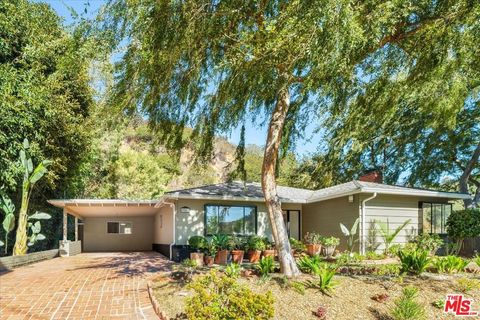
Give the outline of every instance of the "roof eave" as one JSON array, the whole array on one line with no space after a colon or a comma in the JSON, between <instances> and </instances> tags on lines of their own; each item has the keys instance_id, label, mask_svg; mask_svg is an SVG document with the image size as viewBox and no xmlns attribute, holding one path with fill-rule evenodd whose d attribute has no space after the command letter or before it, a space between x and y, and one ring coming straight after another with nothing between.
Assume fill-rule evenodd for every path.
<instances>
[{"instance_id":1,"label":"roof eave","mask_svg":"<svg viewBox=\"0 0 480 320\"><path fill-rule=\"evenodd\" d=\"M174 193L172 194L164 195L165 198L173 200L217 200L232 201L255 202L265 202L265 199L262 197L241 197L237 196L219 195L186 195ZM290 199L282 198L281 201L283 203L307 203L307 201L303 199Z\"/></svg>"},{"instance_id":2,"label":"roof eave","mask_svg":"<svg viewBox=\"0 0 480 320\"><path fill-rule=\"evenodd\" d=\"M403 190L388 190L373 188L362 188L361 192L366 193L373 193L375 192L379 194L395 195L416 196L420 196L440 198L455 199L471 199L471 196L467 194L455 193L444 192L438 191L439 192L434 191L412 190L405 191Z\"/></svg>"}]
</instances>

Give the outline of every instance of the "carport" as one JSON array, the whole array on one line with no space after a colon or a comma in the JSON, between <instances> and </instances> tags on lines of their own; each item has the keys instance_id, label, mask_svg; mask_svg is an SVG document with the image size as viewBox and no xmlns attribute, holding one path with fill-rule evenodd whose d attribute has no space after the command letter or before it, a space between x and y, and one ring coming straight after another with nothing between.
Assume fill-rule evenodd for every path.
<instances>
[{"instance_id":1,"label":"carport","mask_svg":"<svg viewBox=\"0 0 480 320\"><path fill-rule=\"evenodd\" d=\"M138 201L126 200L96 199L71 199L69 200L49 200L48 202L56 207L63 209L63 239L60 243L60 255L65 256L75 255L83 251L88 252L144 251L151 251L155 236L155 215L159 212L161 202L154 200L142 200ZM68 239L68 215L75 217L75 239Z\"/></svg>"}]
</instances>

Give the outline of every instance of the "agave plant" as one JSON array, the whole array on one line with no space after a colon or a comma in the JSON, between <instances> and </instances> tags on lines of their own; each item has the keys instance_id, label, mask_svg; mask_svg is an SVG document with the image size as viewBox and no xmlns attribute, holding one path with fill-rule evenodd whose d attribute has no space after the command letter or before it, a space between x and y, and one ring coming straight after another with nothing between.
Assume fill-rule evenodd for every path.
<instances>
[{"instance_id":1,"label":"agave plant","mask_svg":"<svg viewBox=\"0 0 480 320\"><path fill-rule=\"evenodd\" d=\"M359 218L357 218L352 226L349 230L344 224L340 223L340 227L342 232L347 238L347 250L351 253L353 252L353 248L355 243L358 242L358 239L354 239L357 233L359 221Z\"/></svg>"},{"instance_id":2,"label":"agave plant","mask_svg":"<svg viewBox=\"0 0 480 320\"><path fill-rule=\"evenodd\" d=\"M376 221L377 226L378 224L380 234L383 239L385 247L384 250L385 250L385 254L389 254L389 249L391 244L402 230L411 222L411 219L406 220L404 223L392 231L390 228L389 224L389 220L387 218L386 222L380 221Z\"/></svg>"},{"instance_id":3,"label":"agave plant","mask_svg":"<svg viewBox=\"0 0 480 320\"><path fill-rule=\"evenodd\" d=\"M20 161L22 165L24 173L22 188L22 195L21 206L18 218L18 222L15 245L13 251L13 255L25 255L28 249L27 242L31 245L37 240L46 238L40 233L41 229L40 224L38 221L34 223L28 221L32 219L49 219L50 215L43 213L37 213L29 217L28 214L28 206L31 193L34 186L47 172L47 168L52 162L48 160L43 160L34 170L32 159L28 156L29 143L26 138L23 143L23 148L20 152ZM27 228L31 228L32 234L29 238L27 232Z\"/></svg>"}]
</instances>

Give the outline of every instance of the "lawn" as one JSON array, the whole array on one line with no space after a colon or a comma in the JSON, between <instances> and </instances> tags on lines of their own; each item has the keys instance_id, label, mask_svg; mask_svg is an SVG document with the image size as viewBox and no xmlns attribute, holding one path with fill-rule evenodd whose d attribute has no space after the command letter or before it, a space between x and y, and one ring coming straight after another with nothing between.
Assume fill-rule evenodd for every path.
<instances>
[{"instance_id":1,"label":"lawn","mask_svg":"<svg viewBox=\"0 0 480 320\"><path fill-rule=\"evenodd\" d=\"M292 281L275 272L265 279L254 274L245 276L244 272L238 277L238 282L246 285L255 292L263 293L270 290L273 294L275 302L274 308L275 312L274 319L319 319L312 313L320 307L325 307L327 312L327 319L391 319L389 315L395 300L401 296L403 287L413 286L419 289L417 300L425 309L427 319L453 319L453 315L445 315L441 308L435 307L432 303L444 299L446 294L453 293L462 293L476 301L480 298L480 291L476 288L465 291L461 284L464 279L473 279L473 283L478 286L478 275L469 273L449 274L424 273L420 276L398 275L391 276L379 275L346 275L338 274L334 276L335 287L330 291L323 293L318 289L305 287L304 292L298 283L304 283L319 278L305 273ZM173 318L184 311L186 299L194 294L186 287L185 281L178 280L178 276L184 274L180 271L163 274L153 280L154 294L163 312L169 317ZM200 277L208 271L204 269L196 269L193 279ZM380 302L371 299L377 295L387 296L386 301ZM222 267L217 267L220 272L224 272ZM474 311L478 307L474 301Z\"/></svg>"}]
</instances>

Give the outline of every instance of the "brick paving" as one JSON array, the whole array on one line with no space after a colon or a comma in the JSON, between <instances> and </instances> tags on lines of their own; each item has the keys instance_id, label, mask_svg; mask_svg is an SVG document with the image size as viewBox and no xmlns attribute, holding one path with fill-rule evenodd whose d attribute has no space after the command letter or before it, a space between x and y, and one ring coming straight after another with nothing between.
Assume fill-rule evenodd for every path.
<instances>
[{"instance_id":1,"label":"brick paving","mask_svg":"<svg viewBox=\"0 0 480 320\"><path fill-rule=\"evenodd\" d=\"M152 252L135 253L84 253L72 257L52 259L17 268L7 273L0 274L0 319L60 319L64 320L91 319L158 319L154 312L149 299L146 283L148 277L155 273L170 270L171 264L166 258L159 254Z\"/></svg>"}]
</instances>

